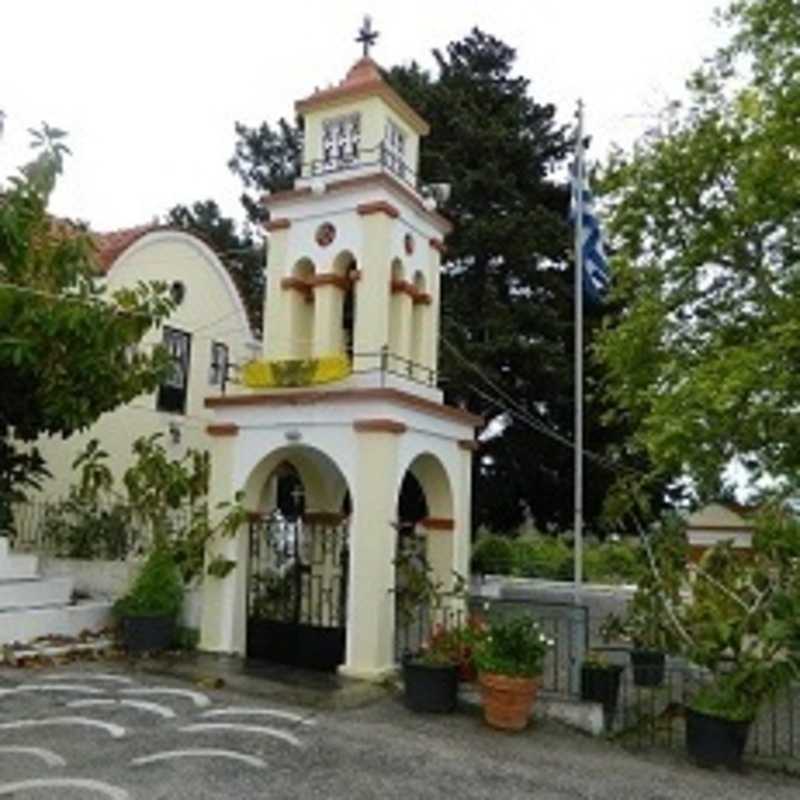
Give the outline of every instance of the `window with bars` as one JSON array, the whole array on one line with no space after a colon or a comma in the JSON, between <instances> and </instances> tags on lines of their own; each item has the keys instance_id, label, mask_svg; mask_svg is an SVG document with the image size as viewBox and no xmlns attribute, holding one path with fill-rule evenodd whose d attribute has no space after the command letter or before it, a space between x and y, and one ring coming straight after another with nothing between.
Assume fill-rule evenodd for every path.
<instances>
[{"instance_id":1,"label":"window with bars","mask_svg":"<svg viewBox=\"0 0 800 800\"><path fill-rule=\"evenodd\" d=\"M383 146L383 157L384 165L402 178L405 177L406 169L406 134L391 120L387 120L385 130Z\"/></svg>"},{"instance_id":2,"label":"window with bars","mask_svg":"<svg viewBox=\"0 0 800 800\"><path fill-rule=\"evenodd\" d=\"M164 381L159 387L157 394L156 403L157 410L182 414L186 414L189 377L191 342L191 334L178 329L165 326L163 330L163 344L168 353L170 360L170 370Z\"/></svg>"},{"instance_id":3,"label":"window with bars","mask_svg":"<svg viewBox=\"0 0 800 800\"><path fill-rule=\"evenodd\" d=\"M360 114L355 113L330 119L323 121L322 144L322 157L324 168L329 171L358 161L361 141L361 123Z\"/></svg>"},{"instance_id":4,"label":"window with bars","mask_svg":"<svg viewBox=\"0 0 800 800\"><path fill-rule=\"evenodd\" d=\"M224 386L226 381L229 359L229 350L226 344L219 342L212 342L211 347L211 357L209 373L209 384L213 386Z\"/></svg>"}]
</instances>

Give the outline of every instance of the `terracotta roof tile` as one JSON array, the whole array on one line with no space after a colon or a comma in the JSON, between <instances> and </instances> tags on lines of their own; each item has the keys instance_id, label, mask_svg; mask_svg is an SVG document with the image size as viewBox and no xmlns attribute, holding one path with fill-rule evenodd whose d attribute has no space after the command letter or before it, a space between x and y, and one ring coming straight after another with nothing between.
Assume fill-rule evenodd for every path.
<instances>
[{"instance_id":1,"label":"terracotta roof tile","mask_svg":"<svg viewBox=\"0 0 800 800\"><path fill-rule=\"evenodd\" d=\"M369 57L363 57L353 64L345 77L338 85L316 91L309 96L296 102L295 109L299 114L336 101L357 98L372 94L379 94L402 115L411 126L423 135L427 135L429 128L427 123L386 81L378 64Z\"/></svg>"},{"instance_id":2,"label":"terracotta roof tile","mask_svg":"<svg viewBox=\"0 0 800 800\"><path fill-rule=\"evenodd\" d=\"M156 224L150 224L108 232L98 233L94 232L90 234L96 248L99 265L103 273L107 273L118 257L141 237L155 230L163 229L163 227Z\"/></svg>"}]
</instances>

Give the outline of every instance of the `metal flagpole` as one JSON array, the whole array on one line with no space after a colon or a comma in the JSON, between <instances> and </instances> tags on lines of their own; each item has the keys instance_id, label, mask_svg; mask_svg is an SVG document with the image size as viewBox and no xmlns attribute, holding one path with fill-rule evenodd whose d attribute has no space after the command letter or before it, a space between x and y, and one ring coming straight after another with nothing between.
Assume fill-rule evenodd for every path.
<instances>
[{"instance_id":1,"label":"metal flagpole","mask_svg":"<svg viewBox=\"0 0 800 800\"><path fill-rule=\"evenodd\" d=\"M583 254L584 173L583 130L583 101L579 100L576 114L577 118L575 170L573 177L573 197L575 220L575 240L574 333L575 348L574 355L575 366L574 373L575 420L574 441L574 557L573 612L570 629L570 689L573 694L580 693L581 667L586 650L588 620L582 608L583 523L583 282L584 259Z\"/></svg>"},{"instance_id":2,"label":"metal flagpole","mask_svg":"<svg viewBox=\"0 0 800 800\"><path fill-rule=\"evenodd\" d=\"M580 606L583 577L583 366L583 233L584 187L583 112L583 102L579 99L577 110L577 131L574 185L578 188L575 197L575 277L574 296L575 332L574 336L575 348L574 353L575 369L574 373L575 411L574 440L574 604Z\"/></svg>"}]
</instances>

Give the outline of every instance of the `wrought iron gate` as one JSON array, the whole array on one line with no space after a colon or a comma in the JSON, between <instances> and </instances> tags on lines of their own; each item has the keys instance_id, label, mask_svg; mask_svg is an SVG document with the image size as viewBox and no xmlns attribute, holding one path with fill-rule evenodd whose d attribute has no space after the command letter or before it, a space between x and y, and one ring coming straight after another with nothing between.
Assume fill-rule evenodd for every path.
<instances>
[{"instance_id":1,"label":"wrought iron gate","mask_svg":"<svg viewBox=\"0 0 800 800\"><path fill-rule=\"evenodd\" d=\"M249 561L247 595L247 653L249 657L320 670L334 670L344 659L349 550L347 525L293 522L273 517L258 517L251 520L249 532Z\"/></svg>"}]
</instances>

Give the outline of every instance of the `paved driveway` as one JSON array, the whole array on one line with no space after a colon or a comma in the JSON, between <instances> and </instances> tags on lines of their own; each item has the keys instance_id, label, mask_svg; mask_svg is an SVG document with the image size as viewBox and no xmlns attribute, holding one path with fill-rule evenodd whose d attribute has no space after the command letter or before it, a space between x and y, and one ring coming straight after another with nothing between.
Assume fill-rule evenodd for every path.
<instances>
[{"instance_id":1,"label":"paved driveway","mask_svg":"<svg viewBox=\"0 0 800 800\"><path fill-rule=\"evenodd\" d=\"M554 724L542 724L518 736L488 731L473 713L436 717L411 714L391 698L358 711L315 711L252 699L229 691L215 691L119 669L74 665L52 671L0 671L0 797L87 800L106 797L112 800L297 798L381 798L485 798L553 800L665 800L673 798L795 800L800 794L799 780L763 773L739 775L701 771L670 755L635 756L607 743L576 735Z\"/></svg>"}]
</instances>

